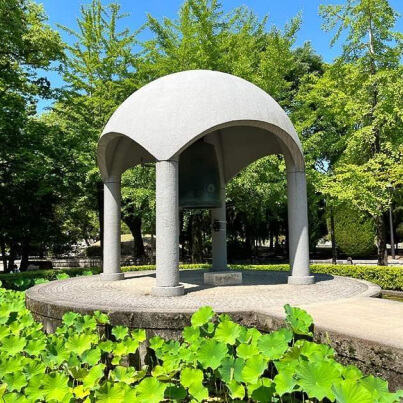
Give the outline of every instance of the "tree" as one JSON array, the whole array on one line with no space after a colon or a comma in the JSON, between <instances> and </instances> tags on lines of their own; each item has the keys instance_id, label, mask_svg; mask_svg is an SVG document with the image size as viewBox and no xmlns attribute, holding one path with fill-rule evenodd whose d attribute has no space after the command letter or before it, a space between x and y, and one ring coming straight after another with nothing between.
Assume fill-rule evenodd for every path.
<instances>
[{"instance_id":1,"label":"tree","mask_svg":"<svg viewBox=\"0 0 403 403\"><path fill-rule=\"evenodd\" d=\"M323 18L325 30L338 29L331 43L334 44L345 31L346 35L342 56L329 66L321 77L311 75L307 77L304 84L310 88L299 95L304 106L299 113L308 112L308 118L301 119L305 138L304 146L312 149L315 163L327 175L317 176L317 189L332 199L350 204L374 217L376 225L379 264L387 264L384 214L389 205L388 183L397 188L401 183L401 167L403 146L402 105L402 67L400 63L403 35L392 31L397 16L386 0L377 1L369 0L347 0L345 4L334 6L322 6L320 10Z\"/></svg>"},{"instance_id":2,"label":"tree","mask_svg":"<svg viewBox=\"0 0 403 403\"><path fill-rule=\"evenodd\" d=\"M59 34L46 24L47 18L42 6L27 0L0 1L0 40L2 44L0 55L0 139L1 145L0 154L0 241L4 267L7 271L6 251L8 247L10 260L8 267L12 268L18 249L22 246L24 254L23 269L26 264L30 241L42 239L38 219L43 214L52 215L51 208L46 212L48 202L53 196L36 181L45 173L43 161L49 150L44 135L44 125L33 117L38 97L49 98L52 94L49 82L44 75L52 68L52 62L63 59L63 49ZM29 202L38 201L35 205Z\"/></svg>"}]
</instances>

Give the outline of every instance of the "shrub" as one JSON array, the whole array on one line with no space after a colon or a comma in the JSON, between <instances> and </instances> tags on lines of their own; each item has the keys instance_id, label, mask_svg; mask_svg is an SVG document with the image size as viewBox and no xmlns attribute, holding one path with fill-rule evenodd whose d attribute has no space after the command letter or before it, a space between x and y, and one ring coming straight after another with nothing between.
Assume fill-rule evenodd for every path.
<instances>
[{"instance_id":1,"label":"shrub","mask_svg":"<svg viewBox=\"0 0 403 403\"><path fill-rule=\"evenodd\" d=\"M344 204L342 204L335 209L335 233L337 248L343 253L352 257L360 257L367 256L375 251L375 233L373 220L370 218L362 215L362 213Z\"/></svg>"},{"instance_id":2,"label":"shrub","mask_svg":"<svg viewBox=\"0 0 403 403\"><path fill-rule=\"evenodd\" d=\"M96 245L94 245L87 247L85 250L86 256L89 258L101 257L102 255L102 251L101 247Z\"/></svg>"},{"instance_id":3,"label":"shrub","mask_svg":"<svg viewBox=\"0 0 403 403\"><path fill-rule=\"evenodd\" d=\"M24 306L24 293L0 289L0 304L2 311L0 326L0 397L6 402L28 401L145 402L150 403L182 401L201 401L207 399L217 401L243 400L264 402L275 401L339 401L364 402L398 402L403 391L389 393L387 382L371 375L366 376L355 366L344 366L335 360L335 351L328 345L311 342L312 317L303 310L286 305L286 327L269 334L262 334L256 329L243 327L232 321L228 315L216 315L210 307L203 307L193 314L190 325L183 330L182 342L154 337L149 340L150 348L154 354L149 366L139 367L130 365L141 344L146 340L145 330L132 330L123 326L110 327L108 316L98 311L92 316L69 312L64 315L62 325L52 334L47 335ZM109 326L109 332L99 332L97 326Z\"/></svg>"}]
</instances>

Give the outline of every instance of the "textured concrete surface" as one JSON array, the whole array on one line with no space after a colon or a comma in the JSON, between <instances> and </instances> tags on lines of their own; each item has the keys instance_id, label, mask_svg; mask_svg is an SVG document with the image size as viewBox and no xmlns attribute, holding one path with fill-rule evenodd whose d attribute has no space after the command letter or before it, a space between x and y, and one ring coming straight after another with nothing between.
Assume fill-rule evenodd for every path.
<instances>
[{"instance_id":1,"label":"textured concrete surface","mask_svg":"<svg viewBox=\"0 0 403 403\"><path fill-rule=\"evenodd\" d=\"M204 273L204 284L216 286L221 286L242 285L242 273L240 272L229 271L230 270L222 272L212 272Z\"/></svg>"}]
</instances>

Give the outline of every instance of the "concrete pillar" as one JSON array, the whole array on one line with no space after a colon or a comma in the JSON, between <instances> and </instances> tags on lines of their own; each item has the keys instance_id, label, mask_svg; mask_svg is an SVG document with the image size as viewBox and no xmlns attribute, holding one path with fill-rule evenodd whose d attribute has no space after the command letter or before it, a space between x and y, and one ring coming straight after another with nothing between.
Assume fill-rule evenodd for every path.
<instances>
[{"instance_id":1,"label":"concrete pillar","mask_svg":"<svg viewBox=\"0 0 403 403\"><path fill-rule=\"evenodd\" d=\"M179 200L178 187L178 160L171 159L166 161L160 161L156 162L156 285L152 290L152 295L166 297L184 295L184 286L179 284L179 209L178 204Z\"/></svg>"},{"instance_id":2,"label":"concrete pillar","mask_svg":"<svg viewBox=\"0 0 403 403\"><path fill-rule=\"evenodd\" d=\"M103 245L104 249L103 256L103 272L101 275L101 280L111 281L123 279L124 275L121 271L120 267L121 249L121 179L120 175L113 175L104 182L104 240Z\"/></svg>"},{"instance_id":3,"label":"concrete pillar","mask_svg":"<svg viewBox=\"0 0 403 403\"><path fill-rule=\"evenodd\" d=\"M308 225L306 180L305 173L301 171L293 171L287 172L288 192L288 225L290 262L291 274L288 279L288 284L299 285L314 284L314 277L310 275L309 262L309 248Z\"/></svg>"},{"instance_id":4,"label":"concrete pillar","mask_svg":"<svg viewBox=\"0 0 403 403\"><path fill-rule=\"evenodd\" d=\"M227 255L226 232L226 212L225 191L225 187L222 187L221 192L222 206L219 208L211 209L212 225L213 229L212 232L212 266L211 271L220 271L218 272L229 270L227 266ZM216 221L216 225L214 224Z\"/></svg>"}]
</instances>

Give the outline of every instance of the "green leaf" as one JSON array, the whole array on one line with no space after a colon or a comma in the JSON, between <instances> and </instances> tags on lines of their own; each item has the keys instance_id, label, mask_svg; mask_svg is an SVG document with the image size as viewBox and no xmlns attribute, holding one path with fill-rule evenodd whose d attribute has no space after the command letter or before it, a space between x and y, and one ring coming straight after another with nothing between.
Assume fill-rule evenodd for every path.
<instances>
[{"instance_id":1,"label":"green leaf","mask_svg":"<svg viewBox=\"0 0 403 403\"><path fill-rule=\"evenodd\" d=\"M149 345L151 349L152 348L155 351L160 348L165 344L165 340L162 338L158 336L154 336L156 337L152 337L149 341Z\"/></svg>"},{"instance_id":2,"label":"green leaf","mask_svg":"<svg viewBox=\"0 0 403 403\"><path fill-rule=\"evenodd\" d=\"M13 356L23 350L26 344L26 338L17 336L11 335L9 336L8 336L2 340L2 344L0 349L8 354L8 355Z\"/></svg>"},{"instance_id":3,"label":"green leaf","mask_svg":"<svg viewBox=\"0 0 403 403\"><path fill-rule=\"evenodd\" d=\"M362 386L370 392L374 399L381 401L387 401L392 398L393 399L394 394L389 392L388 384L389 383L385 381L372 375L370 375L361 379L359 382Z\"/></svg>"},{"instance_id":4,"label":"green leaf","mask_svg":"<svg viewBox=\"0 0 403 403\"><path fill-rule=\"evenodd\" d=\"M137 396L139 401L147 403L158 403L164 400L164 393L167 386L158 380L154 378L144 378L137 387Z\"/></svg>"},{"instance_id":5,"label":"green leaf","mask_svg":"<svg viewBox=\"0 0 403 403\"><path fill-rule=\"evenodd\" d=\"M187 392L185 388L181 385L176 385L172 383L168 384L166 389L165 392L165 398L171 400L179 401L184 400L187 396Z\"/></svg>"},{"instance_id":6,"label":"green leaf","mask_svg":"<svg viewBox=\"0 0 403 403\"><path fill-rule=\"evenodd\" d=\"M358 380L359 379L363 377L363 375L361 371L356 367L352 365L350 365L348 366L343 368L342 371L342 375L344 379Z\"/></svg>"},{"instance_id":7,"label":"green leaf","mask_svg":"<svg viewBox=\"0 0 403 403\"><path fill-rule=\"evenodd\" d=\"M42 384L42 380L44 376L43 373L42 374L38 374L34 376L29 380L28 385L25 389L24 392L25 395L30 397L33 401L39 400L43 400L45 397L45 392L43 389Z\"/></svg>"},{"instance_id":8,"label":"green leaf","mask_svg":"<svg viewBox=\"0 0 403 403\"><path fill-rule=\"evenodd\" d=\"M46 342L43 338L43 340L38 339L36 340L29 340L24 350L27 354L31 355L36 357L46 350Z\"/></svg>"},{"instance_id":9,"label":"green leaf","mask_svg":"<svg viewBox=\"0 0 403 403\"><path fill-rule=\"evenodd\" d=\"M22 394L17 393L13 392L14 393L9 393L4 395L3 398L3 402L6 403L26 403L26 397Z\"/></svg>"},{"instance_id":10,"label":"green leaf","mask_svg":"<svg viewBox=\"0 0 403 403\"><path fill-rule=\"evenodd\" d=\"M146 331L143 329L136 329L131 331L131 336L132 338L140 343L144 342L145 341L147 337L146 336Z\"/></svg>"},{"instance_id":11,"label":"green leaf","mask_svg":"<svg viewBox=\"0 0 403 403\"><path fill-rule=\"evenodd\" d=\"M294 372L292 369L290 370L283 370L274 377L273 381L275 385L275 391L280 397L287 393L292 393L297 382L293 376Z\"/></svg>"},{"instance_id":12,"label":"green leaf","mask_svg":"<svg viewBox=\"0 0 403 403\"><path fill-rule=\"evenodd\" d=\"M121 384L116 384L105 382L95 393L95 398L97 402L114 403L123 403L125 395L125 390Z\"/></svg>"},{"instance_id":13,"label":"green leaf","mask_svg":"<svg viewBox=\"0 0 403 403\"><path fill-rule=\"evenodd\" d=\"M245 395L245 389L243 385L239 383L234 380L231 381L226 383L227 386L230 392L230 395L232 399L240 399L240 400L244 399Z\"/></svg>"},{"instance_id":14,"label":"green leaf","mask_svg":"<svg viewBox=\"0 0 403 403\"><path fill-rule=\"evenodd\" d=\"M8 358L4 357L1 357L0 362L0 374L13 373L19 371L23 368L25 364L25 360L23 356L21 355L16 355L16 356Z\"/></svg>"},{"instance_id":15,"label":"green leaf","mask_svg":"<svg viewBox=\"0 0 403 403\"><path fill-rule=\"evenodd\" d=\"M257 346L256 346L252 344L240 344L237 348L237 354L240 358L244 359L248 359L255 355L259 354L259 350L258 350Z\"/></svg>"},{"instance_id":16,"label":"green leaf","mask_svg":"<svg viewBox=\"0 0 403 403\"><path fill-rule=\"evenodd\" d=\"M312 336L310 329L313 323L312 317L304 310L300 308L296 307L291 307L288 303L284 307L286 314L286 322L294 334L303 335L307 335Z\"/></svg>"},{"instance_id":17,"label":"green leaf","mask_svg":"<svg viewBox=\"0 0 403 403\"><path fill-rule=\"evenodd\" d=\"M228 353L228 349L225 343L217 342L214 338L209 340L205 340L201 345L197 353L197 358L200 362L205 368L209 367L215 369L220 366L221 362Z\"/></svg>"},{"instance_id":18,"label":"green leaf","mask_svg":"<svg viewBox=\"0 0 403 403\"><path fill-rule=\"evenodd\" d=\"M200 328L198 327L190 326L183 328L182 335L184 341L190 344L195 342L200 336Z\"/></svg>"},{"instance_id":19,"label":"green leaf","mask_svg":"<svg viewBox=\"0 0 403 403\"><path fill-rule=\"evenodd\" d=\"M338 403L358 403L356 402L365 403L373 403L374 399L369 391L365 387L361 385L356 381L348 379L349 380L344 380L338 384L336 384L331 387L333 395Z\"/></svg>"},{"instance_id":20,"label":"green leaf","mask_svg":"<svg viewBox=\"0 0 403 403\"><path fill-rule=\"evenodd\" d=\"M121 326L116 326L112 329L112 333L116 338L118 340L122 340L126 337L128 336L129 330L127 327L123 326L119 325Z\"/></svg>"},{"instance_id":21,"label":"green leaf","mask_svg":"<svg viewBox=\"0 0 403 403\"><path fill-rule=\"evenodd\" d=\"M243 382L250 384L257 384L259 378L267 368L267 361L261 355L256 355L245 361L245 366L242 371L242 376Z\"/></svg>"},{"instance_id":22,"label":"green leaf","mask_svg":"<svg viewBox=\"0 0 403 403\"><path fill-rule=\"evenodd\" d=\"M68 384L69 378L65 374L59 373L53 373L49 374L45 374L43 378L43 390L47 400L51 400L62 401L66 395L71 393L72 391Z\"/></svg>"},{"instance_id":23,"label":"green leaf","mask_svg":"<svg viewBox=\"0 0 403 403\"><path fill-rule=\"evenodd\" d=\"M44 374L46 370L46 366L41 362L37 360L31 360L24 366L23 370L26 375L28 379L30 379L35 376L40 374Z\"/></svg>"},{"instance_id":24,"label":"green leaf","mask_svg":"<svg viewBox=\"0 0 403 403\"><path fill-rule=\"evenodd\" d=\"M221 342L233 345L236 343L236 339L239 337L241 330L241 326L237 324L232 321L223 321L217 326L215 334L215 339Z\"/></svg>"},{"instance_id":25,"label":"green leaf","mask_svg":"<svg viewBox=\"0 0 403 403\"><path fill-rule=\"evenodd\" d=\"M69 327L73 325L75 320L79 317L79 313L69 312L63 315L62 320L63 324L64 324Z\"/></svg>"},{"instance_id":26,"label":"green leaf","mask_svg":"<svg viewBox=\"0 0 403 403\"><path fill-rule=\"evenodd\" d=\"M330 387L341 380L341 375L340 373L331 362L325 361L314 363L301 361L296 369L297 384L307 393L310 398L314 397L320 400L324 399L325 397L331 400L335 398Z\"/></svg>"},{"instance_id":27,"label":"green leaf","mask_svg":"<svg viewBox=\"0 0 403 403\"><path fill-rule=\"evenodd\" d=\"M26 386L28 382L26 378L23 373L19 372L11 374L6 374L4 377L4 382L6 382L8 386L7 389L10 391L15 391L20 392L22 388Z\"/></svg>"},{"instance_id":28,"label":"green leaf","mask_svg":"<svg viewBox=\"0 0 403 403\"><path fill-rule=\"evenodd\" d=\"M110 322L109 317L108 315L101 312L102 311L96 310L98 311L94 311L94 317L97 322L97 323L102 324L109 324Z\"/></svg>"},{"instance_id":29,"label":"green leaf","mask_svg":"<svg viewBox=\"0 0 403 403\"><path fill-rule=\"evenodd\" d=\"M275 360L280 358L287 350L290 342L292 338L292 333L287 329L283 329L261 336L257 343L260 352L267 358L271 360Z\"/></svg>"},{"instance_id":30,"label":"green leaf","mask_svg":"<svg viewBox=\"0 0 403 403\"><path fill-rule=\"evenodd\" d=\"M136 372L134 368L130 368L119 366L118 366L114 368L114 369L110 374L112 380L116 382L123 382L127 384L130 384L135 382L134 374Z\"/></svg>"},{"instance_id":31,"label":"green leaf","mask_svg":"<svg viewBox=\"0 0 403 403\"><path fill-rule=\"evenodd\" d=\"M85 389L95 389L99 387L99 382L100 380L104 375L105 364L96 364L98 365L92 367L89 372L87 376L83 379L83 384Z\"/></svg>"},{"instance_id":32,"label":"green leaf","mask_svg":"<svg viewBox=\"0 0 403 403\"><path fill-rule=\"evenodd\" d=\"M102 342L98 344L98 347L103 351L110 353L114 349L115 343L113 341L109 340Z\"/></svg>"},{"instance_id":33,"label":"green leaf","mask_svg":"<svg viewBox=\"0 0 403 403\"><path fill-rule=\"evenodd\" d=\"M83 352L90 349L92 344L93 339L92 335L84 334L74 334L67 339L66 346L67 351L76 353L76 354L80 356L84 353Z\"/></svg>"},{"instance_id":34,"label":"green leaf","mask_svg":"<svg viewBox=\"0 0 403 403\"><path fill-rule=\"evenodd\" d=\"M191 318L191 322L192 326L198 327L202 326L211 320L214 315L214 313L211 307L207 306L201 308L193 314Z\"/></svg>"},{"instance_id":35,"label":"green leaf","mask_svg":"<svg viewBox=\"0 0 403 403\"><path fill-rule=\"evenodd\" d=\"M101 349L99 348L93 348L89 350L87 350L82 354L81 359L83 363L86 363L92 366L96 365L101 359Z\"/></svg>"},{"instance_id":36,"label":"green leaf","mask_svg":"<svg viewBox=\"0 0 403 403\"><path fill-rule=\"evenodd\" d=\"M253 400L253 401L262 402L271 402L272 400L272 396L274 392L274 388L272 384L271 380L270 380L266 378L261 378L256 384L252 385L248 385L248 392L251 396Z\"/></svg>"}]
</instances>

